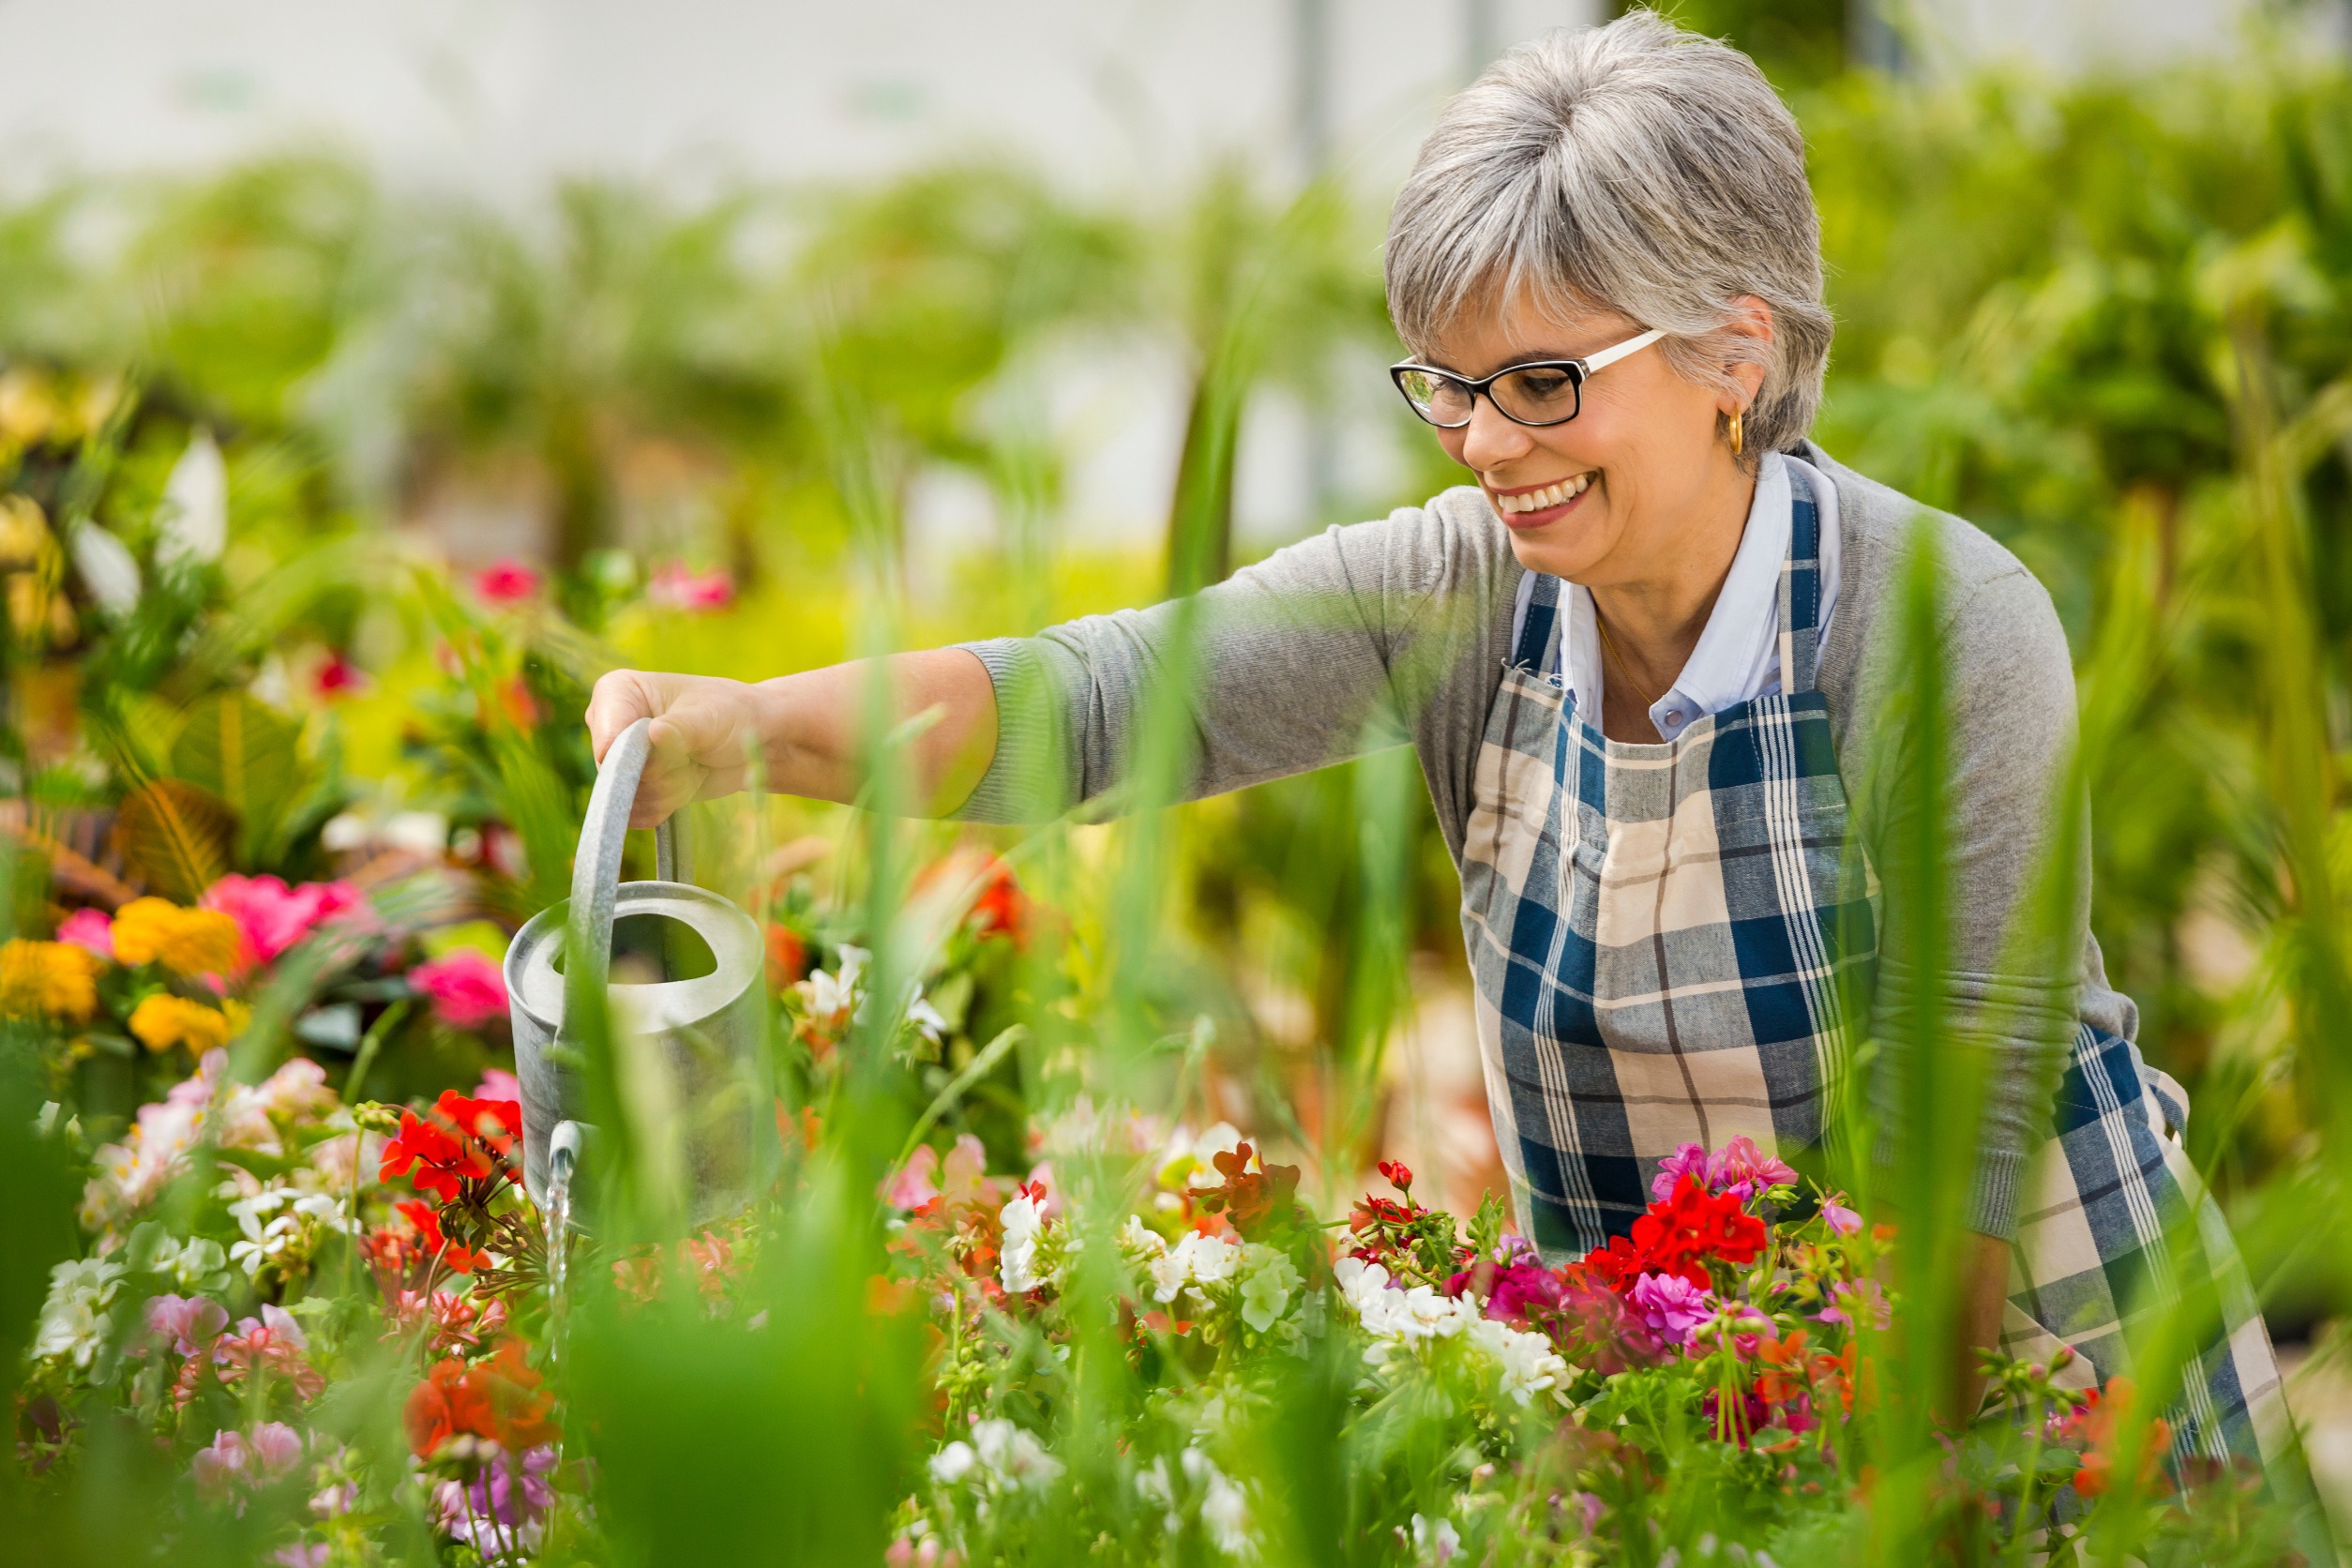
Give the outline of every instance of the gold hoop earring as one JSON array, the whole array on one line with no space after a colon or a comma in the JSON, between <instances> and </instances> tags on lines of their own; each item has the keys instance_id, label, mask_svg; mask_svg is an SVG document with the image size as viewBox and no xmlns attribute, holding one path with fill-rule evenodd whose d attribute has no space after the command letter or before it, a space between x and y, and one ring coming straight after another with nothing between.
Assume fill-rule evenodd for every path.
<instances>
[{"instance_id":1,"label":"gold hoop earring","mask_svg":"<svg viewBox=\"0 0 2352 1568\"><path fill-rule=\"evenodd\" d=\"M1730 448L1736 458L1743 452L1743 409L1735 409L1728 417L1727 432Z\"/></svg>"}]
</instances>

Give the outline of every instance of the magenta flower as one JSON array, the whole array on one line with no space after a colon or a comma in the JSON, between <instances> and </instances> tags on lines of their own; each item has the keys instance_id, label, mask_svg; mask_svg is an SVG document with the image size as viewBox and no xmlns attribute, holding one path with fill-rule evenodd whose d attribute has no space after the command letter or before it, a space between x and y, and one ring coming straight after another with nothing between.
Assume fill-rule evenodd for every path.
<instances>
[{"instance_id":1,"label":"magenta flower","mask_svg":"<svg viewBox=\"0 0 2352 1568\"><path fill-rule=\"evenodd\" d=\"M231 874L211 884L200 901L202 907L229 914L238 925L251 957L258 962L269 963L325 922L350 916L366 906L363 894L348 882L307 883L292 887L275 876L248 877Z\"/></svg>"},{"instance_id":2,"label":"magenta flower","mask_svg":"<svg viewBox=\"0 0 2352 1568\"><path fill-rule=\"evenodd\" d=\"M1709 1160L1706 1180L1711 1190L1731 1192L1744 1202L1773 1186L1795 1184L1799 1179L1797 1171L1772 1155L1766 1154L1744 1134L1731 1139Z\"/></svg>"},{"instance_id":3,"label":"magenta flower","mask_svg":"<svg viewBox=\"0 0 2352 1568\"><path fill-rule=\"evenodd\" d=\"M159 1339L169 1340L174 1351L183 1356L197 1354L215 1340L227 1326L228 1315L221 1305L206 1297L185 1297L168 1293L149 1299L143 1318L148 1330Z\"/></svg>"},{"instance_id":4,"label":"magenta flower","mask_svg":"<svg viewBox=\"0 0 2352 1568\"><path fill-rule=\"evenodd\" d=\"M1712 1316L1715 1304L1711 1292L1701 1289L1677 1274L1651 1274L1637 1280L1627 1300L1635 1315L1665 1342L1686 1347L1693 1330Z\"/></svg>"},{"instance_id":5,"label":"magenta flower","mask_svg":"<svg viewBox=\"0 0 2352 1568\"><path fill-rule=\"evenodd\" d=\"M279 1547L268 1560L279 1568L324 1568L330 1558L331 1550L329 1545L324 1542L310 1544L295 1543Z\"/></svg>"},{"instance_id":6,"label":"magenta flower","mask_svg":"<svg viewBox=\"0 0 2352 1568\"><path fill-rule=\"evenodd\" d=\"M263 1478L277 1479L289 1473L301 1463L304 1447L303 1438L291 1426L282 1422L266 1422L253 1428L248 1442L249 1450Z\"/></svg>"},{"instance_id":7,"label":"magenta flower","mask_svg":"<svg viewBox=\"0 0 2352 1568\"><path fill-rule=\"evenodd\" d=\"M471 1097L479 1100L520 1102L522 1096L519 1079L514 1074L496 1067L485 1068L482 1080L472 1093Z\"/></svg>"},{"instance_id":8,"label":"magenta flower","mask_svg":"<svg viewBox=\"0 0 2352 1568\"><path fill-rule=\"evenodd\" d=\"M539 591L542 580L540 575L531 567L511 558L502 558L475 575L474 584L476 595L487 603L500 606L515 604L534 597Z\"/></svg>"},{"instance_id":9,"label":"magenta flower","mask_svg":"<svg viewBox=\"0 0 2352 1568\"><path fill-rule=\"evenodd\" d=\"M665 607L697 612L719 610L731 602L735 591L731 577L723 567L701 573L690 572L683 564L672 562L656 570L648 586L647 596L650 602Z\"/></svg>"},{"instance_id":10,"label":"magenta flower","mask_svg":"<svg viewBox=\"0 0 2352 1568\"><path fill-rule=\"evenodd\" d=\"M60 942L80 947L110 962L114 959L111 919L100 911L87 908L76 911L58 926L55 938Z\"/></svg>"},{"instance_id":11,"label":"magenta flower","mask_svg":"<svg viewBox=\"0 0 2352 1568\"><path fill-rule=\"evenodd\" d=\"M474 1547L488 1563L518 1560L536 1549L542 1519L553 1501L553 1490L544 1477L557 1463L553 1446L535 1447L518 1457L492 1448L476 1477L470 1482L445 1480L435 1487L434 1500L438 1525L452 1539Z\"/></svg>"},{"instance_id":12,"label":"magenta flower","mask_svg":"<svg viewBox=\"0 0 2352 1568\"><path fill-rule=\"evenodd\" d=\"M1877 1280L1865 1277L1856 1282L1839 1281L1832 1286L1830 1304L1815 1316L1818 1321L1884 1331L1891 1322L1892 1307Z\"/></svg>"},{"instance_id":13,"label":"magenta flower","mask_svg":"<svg viewBox=\"0 0 2352 1568\"><path fill-rule=\"evenodd\" d=\"M411 969L408 978L413 988L430 1000L437 1017L450 1027L462 1030L475 1028L505 1014L509 1003L500 968L490 957L471 948L460 948Z\"/></svg>"},{"instance_id":14,"label":"magenta flower","mask_svg":"<svg viewBox=\"0 0 2352 1568\"><path fill-rule=\"evenodd\" d=\"M1696 1176L1704 1185L1709 1183L1709 1161L1706 1150L1696 1142L1686 1142L1680 1145L1675 1153L1658 1161L1660 1170L1652 1182L1652 1197L1655 1201L1669 1201L1683 1174Z\"/></svg>"},{"instance_id":15,"label":"magenta flower","mask_svg":"<svg viewBox=\"0 0 2352 1568\"><path fill-rule=\"evenodd\" d=\"M243 1435L232 1429L219 1429L212 1442L192 1455L191 1471L199 1496L210 1500L219 1500L228 1495L234 1484L244 1475L250 1456Z\"/></svg>"},{"instance_id":16,"label":"magenta flower","mask_svg":"<svg viewBox=\"0 0 2352 1568\"><path fill-rule=\"evenodd\" d=\"M1859 1232L1862 1225L1862 1216L1855 1211L1843 1205L1834 1199L1824 1199L1821 1210L1822 1216L1831 1229L1839 1235L1849 1236Z\"/></svg>"}]
</instances>

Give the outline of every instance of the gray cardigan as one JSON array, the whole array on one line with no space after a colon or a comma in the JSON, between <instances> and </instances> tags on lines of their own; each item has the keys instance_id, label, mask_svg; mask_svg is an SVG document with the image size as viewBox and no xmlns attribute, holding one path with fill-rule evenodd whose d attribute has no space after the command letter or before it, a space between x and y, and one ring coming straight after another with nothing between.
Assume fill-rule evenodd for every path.
<instances>
[{"instance_id":1,"label":"gray cardigan","mask_svg":"<svg viewBox=\"0 0 2352 1568\"><path fill-rule=\"evenodd\" d=\"M2083 954L2077 973L2016 972L2005 942L2041 867L2056 796L2075 739L2075 692L2067 642L2045 590L2013 554L1971 524L1924 506L1839 464L1808 443L1799 451L1838 488L1843 578L1818 670L1859 834L1867 850L1897 824L1882 726L1872 723L1893 679L1905 546L1921 520L1936 528L1952 712L1947 804L1953 919L1940 981L1955 1021L1998 1015L1971 1223L1992 1236L2013 1236L2026 1160L2047 1127L2048 1042L2066 1040L2076 1018L2130 1038L2137 1028L2133 1004L2109 988L2088 923L2088 858L2068 949ZM1480 490L1464 486L1376 521L1335 527L1287 548L1199 596L1189 796L1210 795L1325 765L1410 739L1456 866L1472 804L1476 760L1505 660L1520 567ZM979 822L1038 822L1104 794L1120 781L1179 610L1172 603L1077 620L1036 636L968 644L988 667L999 697L999 741L989 770L958 815ZM1897 899L1883 906L1876 1016L1898 1009L1913 982Z\"/></svg>"}]
</instances>

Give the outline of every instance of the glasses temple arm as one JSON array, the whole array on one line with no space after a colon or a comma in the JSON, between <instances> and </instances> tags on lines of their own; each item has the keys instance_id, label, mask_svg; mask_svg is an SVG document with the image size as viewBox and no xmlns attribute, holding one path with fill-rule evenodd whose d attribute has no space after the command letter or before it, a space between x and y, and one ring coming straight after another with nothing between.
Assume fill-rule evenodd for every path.
<instances>
[{"instance_id":1,"label":"glasses temple arm","mask_svg":"<svg viewBox=\"0 0 2352 1568\"><path fill-rule=\"evenodd\" d=\"M1591 355L1580 362L1588 376L1663 339L1667 334L1662 329L1653 329Z\"/></svg>"}]
</instances>

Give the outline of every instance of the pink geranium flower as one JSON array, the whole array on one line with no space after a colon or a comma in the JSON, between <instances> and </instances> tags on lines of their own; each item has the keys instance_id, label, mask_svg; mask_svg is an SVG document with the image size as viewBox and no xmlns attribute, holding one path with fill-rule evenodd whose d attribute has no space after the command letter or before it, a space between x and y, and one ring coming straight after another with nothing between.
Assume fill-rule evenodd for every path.
<instances>
[{"instance_id":1,"label":"pink geranium flower","mask_svg":"<svg viewBox=\"0 0 2352 1568\"><path fill-rule=\"evenodd\" d=\"M689 571L683 564L672 562L656 570L649 584L646 596L654 604L691 611L706 611L720 609L731 602L735 590L731 575L722 567L701 573Z\"/></svg>"},{"instance_id":2,"label":"pink geranium flower","mask_svg":"<svg viewBox=\"0 0 2352 1568\"><path fill-rule=\"evenodd\" d=\"M1708 1184L1718 1191L1727 1191L1745 1201L1774 1186L1793 1184L1800 1179L1795 1169L1772 1155L1765 1154L1752 1139L1743 1135L1732 1138L1708 1161Z\"/></svg>"},{"instance_id":3,"label":"pink geranium flower","mask_svg":"<svg viewBox=\"0 0 2352 1568\"><path fill-rule=\"evenodd\" d=\"M349 882L313 882L292 887L275 876L248 877L232 874L214 882L200 900L202 907L229 914L238 925L251 957L267 964L301 941L316 927L331 920L349 917L365 907L364 895Z\"/></svg>"},{"instance_id":4,"label":"pink geranium flower","mask_svg":"<svg viewBox=\"0 0 2352 1568\"><path fill-rule=\"evenodd\" d=\"M228 1325L228 1313L219 1304L204 1297L182 1297L173 1293L150 1298L143 1316L146 1326L158 1339L170 1341L174 1351L182 1356L194 1355L215 1341Z\"/></svg>"},{"instance_id":5,"label":"pink geranium flower","mask_svg":"<svg viewBox=\"0 0 2352 1568\"><path fill-rule=\"evenodd\" d=\"M481 1083L474 1090L471 1097L479 1100L520 1102L522 1096L519 1079L514 1074L496 1067L485 1068Z\"/></svg>"},{"instance_id":6,"label":"pink geranium flower","mask_svg":"<svg viewBox=\"0 0 2352 1568\"><path fill-rule=\"evenodd\" d=\"M108 961L114 959L111 919L100 911L86 908L76 911L58 926L55 938L60 942L80 947Z\"/></svg>"},{"instance_id":7,"label":"pink geranium flower","mask_svg":"<svg viewBox=\"0 0 2352 1568\"><path fill-rule=\"evenodd\" d=\"M312 674L310 685L313 695L326 701L355 695L369 685L367 674L339 652L332 652Z\"/></svg>"},{"instance_id":8,"label":"pink geranium flower","mask_svg":"<svg viewBox=\"0 0 2352 1568\"><path fill-rule=\"evenodd\" d=\"M462 1030L476 1028L506 1013L509 1004L500 967L487 956L471 948L460 948L411 969L408 978L413 988L430 1001L436 1016L450 1027Z\"/></svg>"},{"instance_id":9,"label":"pink geranium flower","mask_svg":"<svg viewBox=\"0 0 2352 1568\"><path fill-rule=\"evenodd\" d=\"M1821 1209L1822 1217L1838 1235L1848 1236L1858 1233L1862 1226L1862 1215L1832 1198L1824 1200Z\"/></svg>"},{"instance_id":10,"label":"pink geranium flower","mask_svg":"<svg viewBox=\"0 0 2352 1568\"><path fill-rule=\"evenodd\" d=\"M1675 1153L1659 1160L1659 1173L1652 1179L1652 1196L1654 1200L1663 1202L1670 1199L1684 1174L1696 1176L1704 1185L1708 1183L1709 1160L1707 1152L1703 1146L1695 1142L1684 1142L1679 1146Z\"/></svg>"},{"instance_id":11,"label":"pink geranium flower","mask_svg":"<svg viewBox=\"0 0 2352 1568\"><path fill-rule=\"evenodd\" d=\"M524 564L509 558L503 558L475 575L474 581L476 595L487 603L494 605L511 605L532 598L539 592L542 580L539 573Z\"/></svg>"},{"instance_id":12,"label":"pink geranium flower","mask_svg":"<svg viewBox=\"0 0 2352 1568\"><path fill-rule=\"evenodd\" d=\"M249 1458L248 1446L242 1433L230 1429L219 1429L211 1443L196 1452L191 1460L191 1469L198 1496L216 1501L226 1496L232 1485L245 1473Z\"/></svg>"},{"instance_id":13,"label":"pink geranium flower","mask_svg":"<svg viewBox=\"0 0 2352 1568\"><path fill-rule=\"evenodd\" d=\"M1652 1274L1639 1278L1627 1299L1636 1316L1663 1340L1675 1345L1688 1345L1692 1331L1713 1316L1713 1296L1677 1274Z\"/></svg>"},{"instance_id":14,"label":"pink geranium flower","mask_svg":"<svg viewBox=\"0 0 2352 1568\"><path fill-rule=\"evenodd\" d=\"M1817 1320L1852 1327L1884 1331L1891 1322L1892 1307L1876 1279L1865 1277L1856 1282L1839 1281L1832 1286L1830 1304L1815 1316Z\"/></svg>"}]
</instances>

